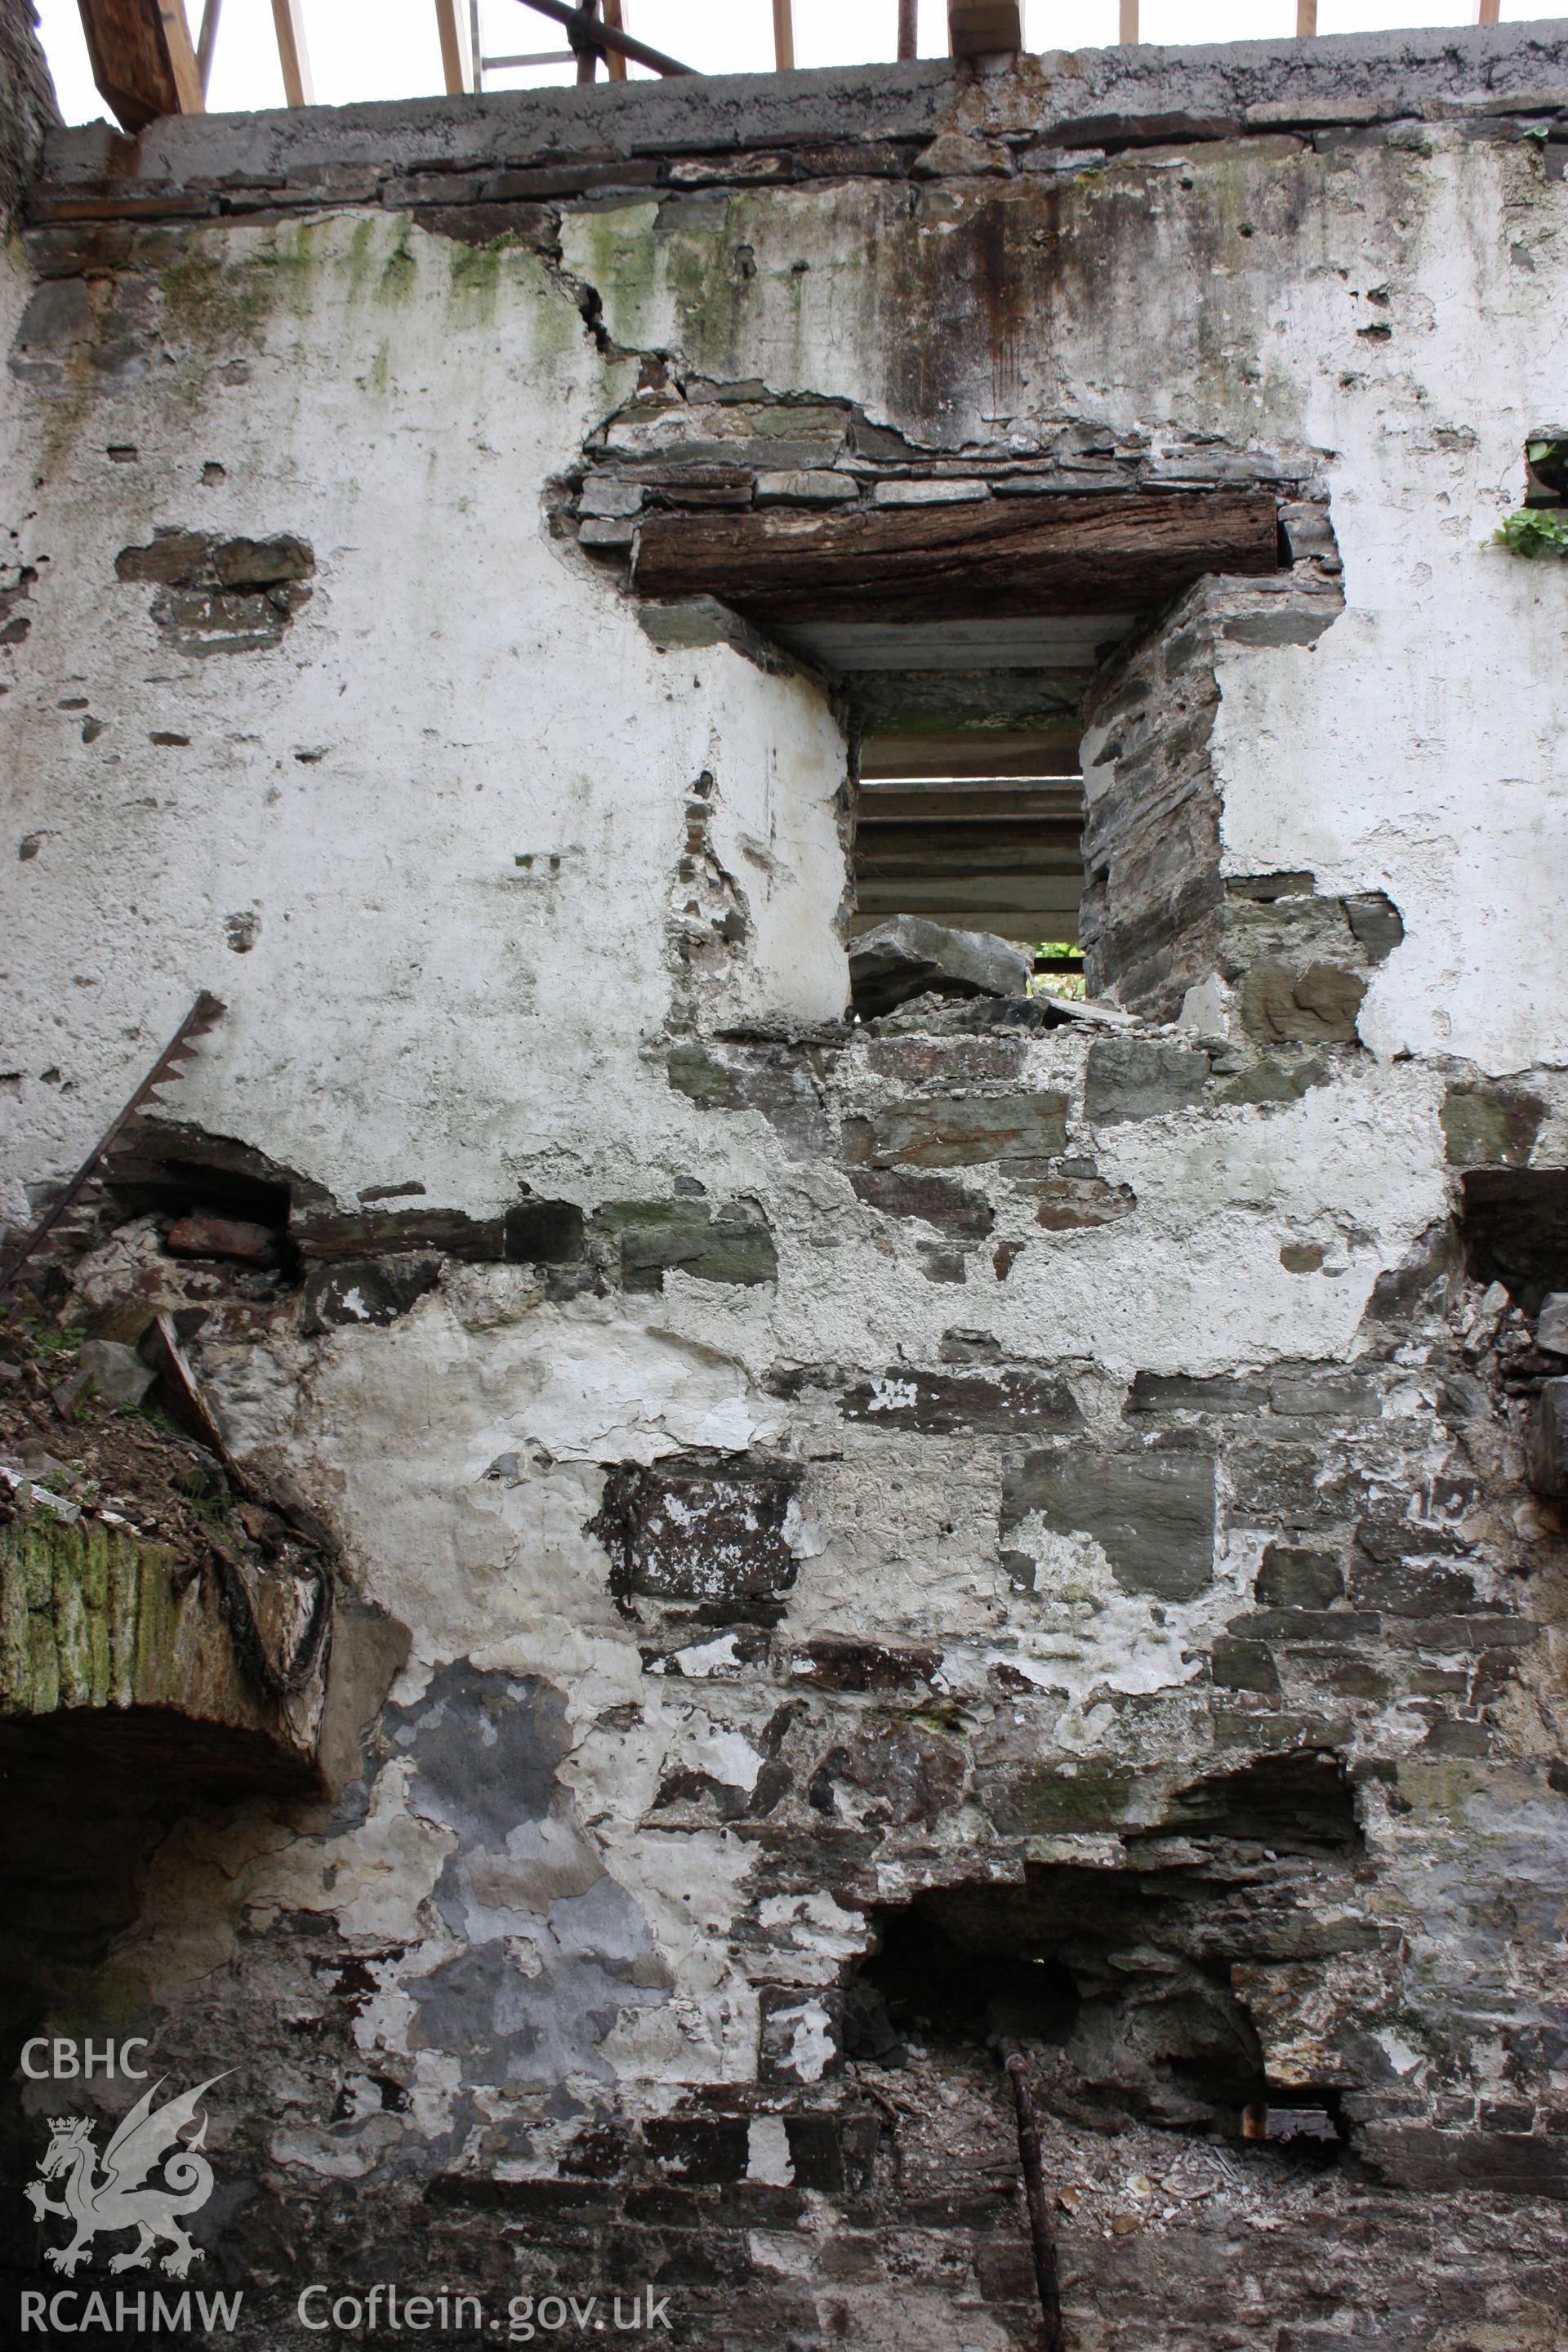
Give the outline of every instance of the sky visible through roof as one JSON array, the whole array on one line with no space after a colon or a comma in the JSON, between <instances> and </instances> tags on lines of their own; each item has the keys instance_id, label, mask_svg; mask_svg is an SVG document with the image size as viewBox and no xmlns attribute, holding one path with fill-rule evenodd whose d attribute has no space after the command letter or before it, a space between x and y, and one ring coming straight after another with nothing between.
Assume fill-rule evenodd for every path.
<instances>
[{"instance_id":1,"label":"sky visible through roof","mask_svg":"<svg viewBox=\"0 0 1568 2352\"><path fill-rule=\"evenodd\" d=\"M432 94L443 88L433 0L301 0L316 101L331 104ZM702 72L771 71L773 62L771 0L622 0L626 29ZM208 103L214 112L281 107L284 100L269 0L224 0ZM897 0L794 0L796 65L805 68L876 62L895 54ZM1295 0L1142 0L1141 31L1148 43L1189 43L1289 37L1295 31ZM46 49L67 121L88 121L109 112L92 84L76 0L37 0ZM1474 23L1476 0L1319 0L1319 31L1322 35ZM1025 41L1030 49L1100 47L1117 38L1117 0L1025 0ZM563 48L560 29L517 0L481 0L481 46L489 56ZM920 54L931 58L946 54L946 0L919 0ZM518 88L574 79L573 68L560 64L487 77L487 88ZM1520 0L1502 0L1506 21L1540 13ZM194 31L200 22L201 0L186 0Z\"/></svg>"}]
</instances>

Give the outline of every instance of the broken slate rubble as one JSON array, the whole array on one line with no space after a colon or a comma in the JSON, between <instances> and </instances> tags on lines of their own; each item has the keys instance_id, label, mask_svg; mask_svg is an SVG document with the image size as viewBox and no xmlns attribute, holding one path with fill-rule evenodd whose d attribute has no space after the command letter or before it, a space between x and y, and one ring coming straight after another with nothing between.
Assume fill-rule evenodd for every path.
<instances>
[{"instance_id":1,"label":"broken slate rubble","mask_svg":"<svg viewBox=\"0 0 1568 2352\"><path fill-rule=\"evenodd\" d=\"M1025 951L997 935L952 929L914 916L900 916L877 926L852 943L848 953L854 1012L868 1020L929 991L946 996L1025 996L1032 966Z\"/></svg>"}]
</instances>

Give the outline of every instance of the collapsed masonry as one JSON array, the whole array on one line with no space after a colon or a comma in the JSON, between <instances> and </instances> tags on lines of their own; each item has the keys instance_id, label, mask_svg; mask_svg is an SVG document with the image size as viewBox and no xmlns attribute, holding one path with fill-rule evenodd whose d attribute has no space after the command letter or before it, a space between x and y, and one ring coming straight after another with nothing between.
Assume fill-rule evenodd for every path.
<instances>
[{"instance_id":1,"label":"collapsed masonry","mask_svg":"<svg viewBox=\"0 0 1568 2352\"><path fill-rule=\"evenodd\" d=\"M58 1476L17 1458L3 1747L82 1819L142 1705L179 1720L174 1789L79 1877L79 1930L7 1958L6 2016L26 2032L144 2032L172 2078L206 2081L224 2201L192 2225L258 2346L302 2345L301 2280L563 2294L653 2281L690 2345L1027 2346L1037 2326L1010 2118L986 2035L996 2000L1024 2022L1057 2210L1068 2342L1110 2352L1341 2343L1540 2352L1560 2343L1568 2057L1558 1950L1568 1873L1562 1653L1568 1205L1558 572L1488 545L1552 408L1539 322L1563 265L1568 40L1518 29L588 91L51 134L8 257L6 713L16 779L0 960L16 1012L0 1091L0 1209L15 1232L46 1205L176 1006L222 970L231 1013L32 1294L14 1368ZM285 1770L276 1696L247 1686L205 1540L244 1552L242 1504L331 1567L333 1642ZM66 1364L124 1372L165 1318L216 1423L217 1496L176 1476L184 1436L110 1413ZM117 1535L87 1448L137 1440L161 1465L139 1683L115 1667ZM877 918L939 911L1082 944L1088 1002L1034 996L1016 950L945 979L919 925L867 943ZM19 2184L55 2092L16 2079L5 2144ZM46 2238L7 2196L8 2263L38 2277ZM975 824L1001 827L940 906L896 896L961 867Z\"/></svg>"}]
</instances>

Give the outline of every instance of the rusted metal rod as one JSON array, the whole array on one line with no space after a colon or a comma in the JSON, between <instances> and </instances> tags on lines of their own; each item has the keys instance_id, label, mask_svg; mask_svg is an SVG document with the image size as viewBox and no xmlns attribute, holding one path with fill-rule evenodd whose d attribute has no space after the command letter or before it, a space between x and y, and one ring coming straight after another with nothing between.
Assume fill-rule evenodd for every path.
<instances>
[{"instance_id":1,"label":"rusted metal rod","mask_svg":"<svg viewBox=\"0 0 1568 2352\"><path fill-rule=\"evenodd\" d=\"M584 9L566 5L566 0L522 0L522 4L564 26L574 52L580 54L584 47L606 56L613 51L665 77L691 75L695 70L649 46L591 16Z\"/></svg>"},{"instance_id":2,"label":"rusted metal rod","mask_svg":"<svg viewBox=\"0 0 1568 2352\"><path fill-rule=\"evenodd\" d=\"M899 0L898 14L897 56L900 61L914 59L918 54L918 0Z\"/></svg>"},{"instance_id":3,"label":"rusted metal rod","mask_svg":"<svg viewBox=\"0 0 1568 2352\"><path fill-rule=\"evenodd\" d=\"M1029 2063L1023 2046L1009 2038L997 2045L1013 2092L1018 2144L1029 2221L1036 2281L1043 2319L1042 2352L1067 2352L1061 2315L1056 2245L1050 2221L1049 2202L1044 2181L1041 2142L1029 2077Z\"/></svg>"}]
</instances>

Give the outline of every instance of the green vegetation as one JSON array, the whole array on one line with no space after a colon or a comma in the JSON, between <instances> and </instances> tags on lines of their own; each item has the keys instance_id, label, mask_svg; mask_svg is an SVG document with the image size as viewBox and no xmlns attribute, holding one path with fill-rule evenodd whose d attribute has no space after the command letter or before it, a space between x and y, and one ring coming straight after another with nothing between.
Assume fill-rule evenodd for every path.
<instances>
[{"instance_id":1,"label":"green vegetation","mask_svg":"<svg viewBox=\"0 0 1568 2352\"><path fill-rule=\"evenodd\" d=\"M1513 555L1530 559L1544 554L1568 558L1568 510L1525 508L1510 514L1493 535L1495 544L1502 545Z\"/></svg>"},{"instance_id":2,"label":"green vegetation","mask_svg":"<svg viewBox=\"0 0 1568 2352\"><path fill-rule=\"evenodd\" d=\"M1080 951L1076 942L1054 940L1038 943L1034 950L1037 961L1059 967L1055 971L1037 971L1029 984L1031 994L1047 994L1073 1001L1084 1001L1087 985L1080 966Z\"/></svg>"}]
</instances>

